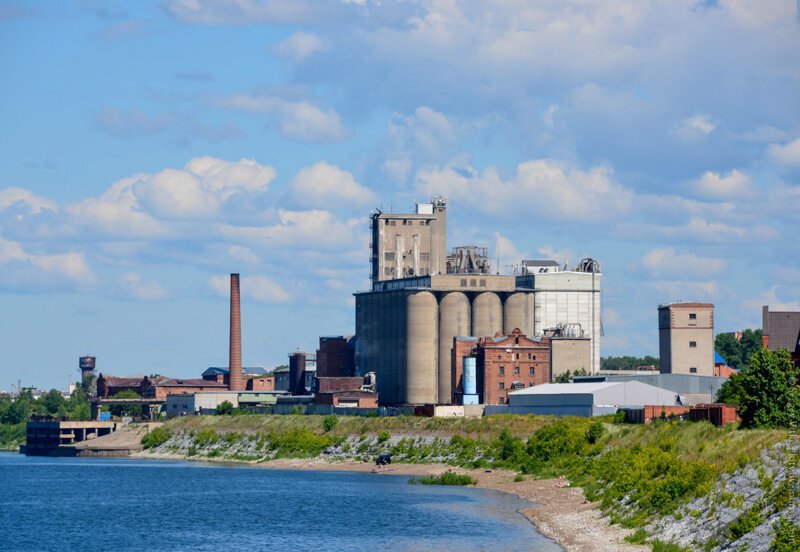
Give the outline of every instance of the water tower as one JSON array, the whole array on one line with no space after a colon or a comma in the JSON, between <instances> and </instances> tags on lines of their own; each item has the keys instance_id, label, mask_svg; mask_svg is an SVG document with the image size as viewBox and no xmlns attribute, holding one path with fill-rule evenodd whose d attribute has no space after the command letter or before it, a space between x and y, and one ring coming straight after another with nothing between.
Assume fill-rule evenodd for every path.
<instances>
[{"instance_id":1,"label":"water tower","mask_svg":"<svg viewBox=\"0 0 800 552\"><path fill-rule=\"evenodd\" d=\"M84 356L79 358L79 370L81 373L81 381L85 381L86 377L92 375L96 366L96 357L92 356Z\"/></svg>"}]
</instances>

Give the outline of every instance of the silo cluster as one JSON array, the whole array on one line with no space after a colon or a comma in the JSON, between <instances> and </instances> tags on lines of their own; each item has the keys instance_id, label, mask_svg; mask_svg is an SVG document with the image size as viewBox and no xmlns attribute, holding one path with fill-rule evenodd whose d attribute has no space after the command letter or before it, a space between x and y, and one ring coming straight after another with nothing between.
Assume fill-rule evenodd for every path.
<instances>
[{"instance_id":1,"label":"silo cluster","mask_svg":"<svg viewBox=\"0 0 800 552\"><path fill-rule=\"evenodd\" d=\"M379 392L384 402L414 404L449 403L452 397L451 366L451 354L454 337L508 335L517 327L526 335L532 334L534 297L532 291L485 291L481 292L406 288L394 291L365 293L356 295L358 341L356 347L357 366L377 371Z\"/></svg>"}]
</instances>

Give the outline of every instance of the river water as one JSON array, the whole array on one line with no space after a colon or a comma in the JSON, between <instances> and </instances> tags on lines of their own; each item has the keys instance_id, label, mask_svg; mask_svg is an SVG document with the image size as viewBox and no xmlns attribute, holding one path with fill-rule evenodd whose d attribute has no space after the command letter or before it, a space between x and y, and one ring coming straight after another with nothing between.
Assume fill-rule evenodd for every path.
<instances>
[{"instance_id":1,"label":"river water","mask_svg":"<svg viewBox=\"0 0 800 552\"><path fill-rule=\"evenodd\" d=\"M13 453L0 453L0 550L81 550L85 551L118 550L220 551L224 550L405 551L558 551L560 547L538 534L518 510L531 504L507 494L481 489L410 485L406 476L340 472L312 472L224 466L198 462L177 462L127 459L80 459L27 457Z\"/></svg>"}]
</instances>

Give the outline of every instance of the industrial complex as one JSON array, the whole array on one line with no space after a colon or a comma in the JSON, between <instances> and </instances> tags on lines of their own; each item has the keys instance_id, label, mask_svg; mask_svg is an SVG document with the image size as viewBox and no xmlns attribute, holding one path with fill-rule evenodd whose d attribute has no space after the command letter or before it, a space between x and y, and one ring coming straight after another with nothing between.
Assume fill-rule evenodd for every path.
<instances>
[{"instance_id":1,"label":"industrial complex","mask_svg":"<svg viewBox=\"0 0 800 552\"><path fill-rule=\"evenodd\" d=\"M239 274L230 274L229 364L225 367L208 367L195 378L185 379L156 376L132 378L98 374L95 357L80 357L79 368L83 381L92 380L92 415L97 420L109 407L141 407L142 419L214 413L224 404L251 412L294 413L406 414L465 416L505 412L589 416L624 410L633 420L648 421L658 412L728 423L737 415L711 405L723 381L734 372L714 350L714 304L692 302L671 303L658 306L660 366L638 371L601 371L600 363L602 328L601 268L598 261L586 257L571 269L552 260L520 260L509 275L493 269L486 248L467 244L447 249L446 228L447 200L436 196L428 203L417 203L413 213L370 213L370 289L355 294L355 334L320 337L316 351L289 353L287 366L272 370L242 364L240 285ZM800 313L772 312L763 307L764 348L789 348L800 361ZM72 428L49 429L40 435L73 435ZM96 429L92 426L79 435L86 439ZM565 376L575 383L554 384Z\"/></svg>"}]
</instances>

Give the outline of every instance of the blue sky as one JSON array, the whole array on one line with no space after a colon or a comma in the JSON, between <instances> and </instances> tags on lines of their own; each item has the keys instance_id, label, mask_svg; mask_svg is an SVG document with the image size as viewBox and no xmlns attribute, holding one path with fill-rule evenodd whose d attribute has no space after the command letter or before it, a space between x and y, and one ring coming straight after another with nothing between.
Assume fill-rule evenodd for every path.
<instances>
[{"instance_id":1,"label":"blue sky","mask_svg":"<svg viewBox=\"0 0 800 552\"><path fill-rule=\"evenodd\" d=\"M78 355L96 354L100 372L124 375L158 373L186 377L227 362L227 273L242 273L244 364L270 367L284 362L289 351L314 349L318 336L353 333L353 292L368 287L368 213L374 206L403 211L437 193L449 197L448 243L486 246L504 269L521 259L549 257L573 265L587 255L600 260L604 274L604 354L658 354L656 306L674 300L715 302L717 332L760 326L761 307L800 309L800 19L797 1L447 1L166 0L159 2L0 2L0 389L16 384L63 387L76 376Z\"/></svg>"}]
</instances>

